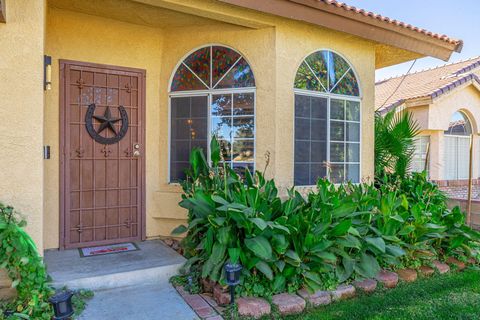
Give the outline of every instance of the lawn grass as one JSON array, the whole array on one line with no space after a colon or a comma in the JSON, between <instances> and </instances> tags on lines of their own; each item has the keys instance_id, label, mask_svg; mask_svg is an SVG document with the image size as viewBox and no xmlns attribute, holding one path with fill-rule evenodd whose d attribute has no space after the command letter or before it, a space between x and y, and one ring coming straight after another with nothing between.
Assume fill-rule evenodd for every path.
<instances>
[{"instance_id":1,"label":"lawn grass","mask_svg":"<svg viewBox=\"0 0 480 320\"><path fill-rule=\"evenodd\" d=\"M326 319L379 320L411 320L462 319L480 319L480 270L467 270L463 272L454 272L444 275L436 275L430 278L421 279L409 284L401 283L394 289L382 289L370 295L361 295L354 299L332 304L328 306L312 309L300 315L288 317L285 319L320 320Z\"/></svg>"}]
</instances>

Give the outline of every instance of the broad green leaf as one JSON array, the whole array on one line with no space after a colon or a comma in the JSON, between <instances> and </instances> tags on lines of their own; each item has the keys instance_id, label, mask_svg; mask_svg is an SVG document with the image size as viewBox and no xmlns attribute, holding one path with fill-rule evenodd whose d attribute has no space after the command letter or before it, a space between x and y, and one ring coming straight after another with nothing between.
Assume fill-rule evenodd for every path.
<instances>
[{"instance_id":1,"label":"broad green leaf","mask_svg":"<svg viewBox=\"0 0 480 320\"><path fill-rule=\"evenodd\" d=\"M323 284L322 283L322 281L320 277L317 273L309 271L304 271L303 274L305 278L310 280L314 282L319 285Z\"/></svg>"},{"instance_id":2,"label":"broad green leaf","mask_svg":"<svg viewBox=\"0 0 480 320\"><path fill-rule=\"evenodd\" d=\"M333 263L336 262L336 257L333 253L326 251L321 251L319 252L315 252L314 255L322 259Z\"/></svg>"},{"instance_id":3,"label":"broad green leaf","mask_svg":"<svg viewBox=\"0 0 480 320\"><path fill-rule=\"evenodd\" d=\"M241 251L241 249L239 248L230 248L229 247L228 252L230 263L235 264L237 264L238 263Z\"/></svg>"},{"instance_id":4,"label":"broad green leaf","mask_svg":"<svg viewBox=\"0 0 480 320\"><path fill-rule=\"evenodd\" d=\"M229 205L230 203L228 201L221 197L217 195L212 195L212 200L217 203L224 205Z\"/></svg>"},{"instance_id":5,"label":"broad green leaf","mask_svg":"<svg viewBox=\"0 0 480 320\"><path fill-rule=\"evenodd\" d=\"M271 243L273 248L276 252L280 254L284 254L286 251L289 245L286 239L285 235L281 234L274 234L272 237Z\"/></svg>"},{"instance_id":6,"label":"broad green leaf","mask_svg":"<svg viewBox=\"0 0 480 320\"><path fill-rule=\"evenodd\" d=\"M351 198L349 202L348 200L344 202L338 207L333 209L331 213L333 217L337 218L341 218L347 216L355 211L357 204L351 201Z\"/></svg>"},{"instance_id":7,"label":"broad green leaf","mask_svg":"<svg viewBox=\"0 0 480 320\"><path fill-rule=\"evenodd\" d=\"M215 136L214 136L211 141L210 146L210 159L212 163L212 167L216 167L220 161L221 159L221 152L220 145L218 141Z\"/></svg>"},{"instance_id":8,"label":"broad green leaf","mask_svg":"<svg viewBox=\"0 0 480 320\"><path fill-rule=\"evenodd\" d=\"M273 280L273 272L269 265L265 262L263 261L259 261L255 266L258 270L262 272L269 280Z\"/></svg>"},{"instance_id":9,"label":"broad green leaf","mask_svg":"<svg viewBox=\"0 0 480 320\"><path fill-rule=\"evenodd\" d=\"M374 238L368 237L364 239L366 240L365 241L379 251L383 253L385 253L385 243L383 239L384 238L378 237Z\"/></svg>"},{"instance_id":10,"label":"broad green leaf","mask_svg":"<svg viewBox=\"0 0 480 320\"><path fill-rule=\"evenodd\" d=\"M387 253L395 257L399 257L405 255L405 252L401 247L393 245L386 245L386 253Z\"/></svg>"},{"instance_id":11,"label":"broad green leaf","mask_svg":"<svg viewBox=\"0 0 480 320\"><path fill-rule=\"evenodd\" d=\"M170 233L173 235L179 235L184 233L188 231L188 228L186 226L182 225L181 225L177 227Z\"/></svg>"},{"instance_id":12,"label":"broad green leaf","mask_svg":"<svg viewBox=\"0 0 480 320\"><path fill-rule=\"evenodd\" d=\"M376 258L368 254L364 253L363 253L360 258L360 262L356 264L354 268L357 273L363 277L368 278L372 278L376 276L380 270L380 267Z\"/></svg>"},{"instance_id":13,"label":"broad green leaf","mask_svg":"<svg viewBox=\"0 0 480 320\"><path fill-rule=\"evenodd\" d=\"M287 257L296 262L301 262L301 260L297 253L296 252L292 250L288 250L285 255Z\"/></svg>"},{"instance_id":14,"label":"broad green leaf","mask_svg":"<svg viewBox=\"0 0 480 320\"><path fill-rule=\"evenodd\" d=\"M331 229L331 234L334 236L341 236L345 235L350 228L352 224L352 221L347 219L348 220L344 220Z\"/></svg>"},{"instance_id":15,"label":"broad green leaf","mask_svg":"<svg viewBox=\"0 0 480 320\"><path fill-rule=\"evenodd\" d=\"M210 276L213 269L224 260L226 251L226 246L217 242L213 244L213 246L211 255L203 266L202 271L202 278L207 278L205 277Z\"/></svg>"},{"instance_id":16,"label":"broad green leaf","mask_svg":"<svg viewBox=\"0 0 480 320\"><path fill-rule=\"evenodd\" d=\"M275 276L272 286L272 289L274 293L279 293L284 292L286 283L286 280L284 276L280 274Z\"/></svg>"},{"instance_id":17,"label":"broad green leaf","mask_svg":"<svg viewBox=\"0 0 480 320\"><path fill-rule=\"evenodd\" d=\"M271 260L272 258L272 249L270 244L266 238L262 236L258 236L253 238L245 239L245 244L256 256L265 260Z\"/></svg>"},{"instance_id":18,"label":"broad green leaf","mask_svg":"<svg viewBox=\"0 0 480 320\"><path fill-rule=\"evenodd\" d=\"M264 219L258 218L250 218L249 220L253 223L262 231L267 227L267 224Z\"/></svg>"},{"instance_id":19,"label":"broad green leaf","mask_svg":"<svg viewBox=\"0 0 480 320\"><path fill-rule=\"evenodd\" d=\"M231 239L232 235L230 226L226 226L228 227L223 227L217 230L217 238L220 243L224 245L228 245Z\"/></svg>"},{"instance_id":20,"label":"broad green leaf","mask_svg":"<svg viewBox=\"0 0 480 320\"><path fill-rule=\"evenodd\" d=\"M280 272L284 272L283 271L285 267L285 261L281 260L279 260L275 262L275 266L277 267Z\"/></svg>"},{"instance_id":21,"label":"broad green leaf","mask_svg":"<svg viewBox=\"0 0 480 320\"><path fill-rule=\"evenodd\" d=\"M317 252L326 250L328 248L333 245L333 242L328 240L322 240L322 241L314 245L310 250L312 252Z\"/></svg>"},{"instance_id":22,"label":"broad green leaf","mask_svg":"<svg viewBox=\"0 0 480 320\"><path fill-rule=\"evenodd\" d=\"M356 228L352 227L351 226L348 230L348 234L349 233L355 236L360 237L360 234Z\"/></svg>"},{"instance_id":23,"label":"broad green leaf","mask_svg":"<svg viewBox=\"0 0 480 320\"><path fill-rule=\"evenodd\" d=\"M216 225L221 226L225 223L226 219L225 217L217 217L212 220L214 221Z\"/></svg>"}]
</instances>

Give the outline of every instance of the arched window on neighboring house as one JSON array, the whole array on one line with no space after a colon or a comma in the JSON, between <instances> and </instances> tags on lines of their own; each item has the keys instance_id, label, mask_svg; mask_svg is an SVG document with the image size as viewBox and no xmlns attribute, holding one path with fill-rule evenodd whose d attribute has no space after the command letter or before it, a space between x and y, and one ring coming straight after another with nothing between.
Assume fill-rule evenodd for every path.
<instances>
[{"instance_id":1,"label":"arched window on neighboring house","mask_svg":"<svg viewBox=\"0 0 480 320\"><path fill-rule=\"evenodd\" d=\"M350 181L356 183L360 182L360 161L361 121L360 90L356 75L350 64L338 54L327 50L322 50L313 53L306 57L298 69L295 79L294 87L295 97L295 129L294 182L296 186L315 185L318 178L327 177L335 183Z\"/></svg>"},{"instance_id":2,"label":"arched window on neighboring house","mask_svg":"<svg viewBox=\"0 0 480 320\"><path fill-rule=\"evenodd\" d=\"M255 79L249 64L241 54L232 49L222 46L214 45L200 48L186 57L177 68L173 76L170 89L170 161L169 182L176 182L185 179L185 171L189 166L190 151L195 147L203 148L209 155L209 142L213 134L218 138L222 148L223 157L228 164L242 174L245 169L254 170L255 143Z\"/></svg>"},{"instance_id":3,"label":"arched window on neighboring house","mask_svg":"<svg viewBox=\"0 0 480 320\"><path fill-rule=\"evenodd\" d=\"M450 121L448 129L444 133L444 148L445 152L444 163L444 174L445 180L453 180L468 179L469 167L469 154L470 136L472 133L472 128L469 118L462 112L457 110L453 115Z\"/></svg>"}]
</instances>

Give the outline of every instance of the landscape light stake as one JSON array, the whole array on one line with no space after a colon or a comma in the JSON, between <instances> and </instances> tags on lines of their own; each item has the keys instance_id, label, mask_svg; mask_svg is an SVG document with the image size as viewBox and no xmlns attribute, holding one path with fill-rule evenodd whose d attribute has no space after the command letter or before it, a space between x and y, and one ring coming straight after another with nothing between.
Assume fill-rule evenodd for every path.
<instances>
[{"instance_id":1,"label":"landscape light stake","mask_svg":"<svg viewBox=\"0 0 480 320\"><path fill-rule=\"evenodd\" d=\"M232 306L234 304L235 286L239 284L240 282L240 276L242 268L242 267L239 263L232 264L228 262L225 265L226 281L230 288L231 302Z\"/></svg>"},{"instance_id":2,"label":"landscape light stake","mask_svg":"<svg viewBox=\"0 0 480 320\"><path fill-rule=\"evenodd\" d=\"M63 320L70 319L74 312L71 299L73 295L72 291L66 290L68 291L61 291L56 293L48 300L52 305L54 311L54 315L53 320Z\"/></svg>"}]
</instances>

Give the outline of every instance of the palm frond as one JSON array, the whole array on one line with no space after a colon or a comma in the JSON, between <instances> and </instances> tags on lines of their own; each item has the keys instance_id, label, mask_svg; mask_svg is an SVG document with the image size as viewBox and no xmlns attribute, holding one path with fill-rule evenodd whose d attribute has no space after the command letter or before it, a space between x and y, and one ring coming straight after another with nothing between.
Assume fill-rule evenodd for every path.
<instances>
[{"instance_id":1,"label":"palm frond","mask_svg":"<svg viewBox=\"0 0 480 320\"><path fill-rule=\"evenodd\" d=\"M419 132L419 125L413 118L412 114L406 111L397 111L394 109L383 115L377 112L375 116L375 176L380 177L387 173L392 173L399 176L404 177L410 169L415 149L414 143L415 139Z\"/></svg>"}]
</instances>

